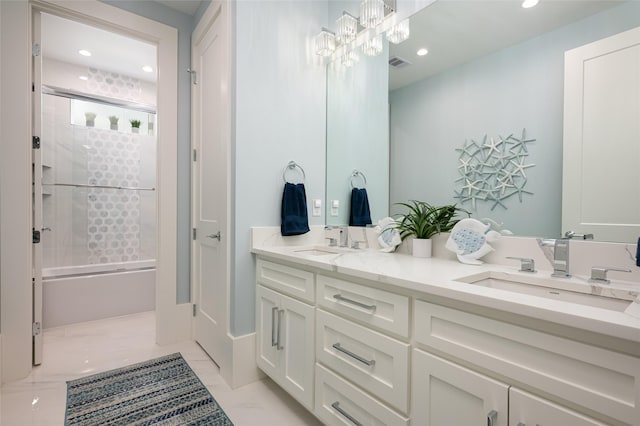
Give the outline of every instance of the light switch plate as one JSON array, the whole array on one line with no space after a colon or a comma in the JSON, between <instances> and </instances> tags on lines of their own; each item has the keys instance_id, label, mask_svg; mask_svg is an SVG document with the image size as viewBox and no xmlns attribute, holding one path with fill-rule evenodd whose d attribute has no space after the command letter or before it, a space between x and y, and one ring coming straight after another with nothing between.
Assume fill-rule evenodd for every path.
<instances>
[{"instance_id":1,"label":"light switch plate","mask_svg":"<svg viewBox=\"0 0 640 426\"><path fill-rule=\"evenodd\" d=\"M331 213L330 211L331 216L338 216L339 212L339 200L331 200Z\"/></svg>"},{"instance_id":2,"label":"light switch plate","mask_svg":"<svg viewBox=\"0 0 640 426\"><path fill-rule=\"evenodd\" d=\"M316 217L321 216L322 199L313 199L312 208L312 216Z\"/></svg>"}]
</instances>

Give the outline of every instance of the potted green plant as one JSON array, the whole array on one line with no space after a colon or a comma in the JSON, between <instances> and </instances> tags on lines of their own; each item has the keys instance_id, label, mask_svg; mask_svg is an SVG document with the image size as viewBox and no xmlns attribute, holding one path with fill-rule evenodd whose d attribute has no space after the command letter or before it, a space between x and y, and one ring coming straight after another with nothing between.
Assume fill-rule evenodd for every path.
<instances>
[{"instance_id":1,"label":"potted green plant","mask_svg":"<svg viewBox=\"0 0 640 426\"><path fill-rule=\"evenodd\" d=\"M415 237L412 243L412 252L415 257L431 257L432 242L431 238L435 235L444 232L449 232L459 220L455 216L460 211L466 211L455 206L456 205L433 206L423 201L412 200L408 203L396 203L409 209L408 213L398 219L396 226L400 233L402 240L411 236Z\"/></svg>"},{"instance_id":2,"label":"potted green plant","mask_svg":"<svg viewBox=\"0 0 640 426\"><path fill-rule=\"evenodd\" d=\"M86 123L85 121L86 127L94 127L95 123L96 114L92 112L86 112L85 115Z\"/></svg>"},{"instance_id":3,"label":"potted green plant","mask_svg":"<svg viewBox=\"0 0 640 426\"><path fill-rule=\"evenodd\" d=\"M139 129L141 122L141 121L136 119L132 119L128 121L130 121L132 133L139 133Z\"/></svg>"},{"instance_id":4,"label":"potted green plant","mask_svg":"<svg viewBox=\"0 0 640 426\"><path fill-rule=\"evenodd\" d=\"M118 125L119 117L117 116L109 116L110 125L110 129L113 130L118 130Z\"/></svg>"}]
</instances>

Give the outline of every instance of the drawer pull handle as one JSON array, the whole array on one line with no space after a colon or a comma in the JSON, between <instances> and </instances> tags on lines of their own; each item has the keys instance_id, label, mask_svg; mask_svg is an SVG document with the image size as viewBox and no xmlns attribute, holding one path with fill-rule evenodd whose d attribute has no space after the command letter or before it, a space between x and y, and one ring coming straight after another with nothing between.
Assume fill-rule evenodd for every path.
<instances>
[{"instance_id":1,"label":"drawer pull handle","mask_svg":"<svg viewBox=\"0 0 640 426\"><path fill-rule=\"evenodd\" d=\"M282 317L284 313L284 309L278 311L278 315L277 336L277 340L276 350L281 350L285 348L281 345L281 333L282 321Z\"/></svg>"},{"instance_id":2,"label":"drawer pull handle","mask_svg":"<svg viewBox=\"0 0 640 426\"><path fill-rule=\"evenodd\" d=\"M278 343L276 339L277 317L278 308L273 306L272 311L272 320L271 341L271 346L277 346Z\"/></svg>"},{"instance_id":3,"label":"drawer pull handle","mask_svg":"<svg viewBox=\"0 0 640 426\"><path fill-rule=\"evenodd\" d=\"M376 305L369 305L347 298L346 298L339 294L335 294L333 297L334 299L360 307L369 310L375 311L376 309Z\"/></svg>"},{"instance_id":4,"label":"drawer pull handle","mask_svg":"<svg viewBox=\"0 0 640 426\"><path fill-rule=\"evenodd\" d=\"M517 426L526 426L526 424L522 422L518 422Z\"/></svg>"},{"instance_id":5,"label":"drawer pull handle","mask_svg":"<svg viewBox=\"0 0 640 426\"><path fill-rule=\"evenodd\" d=\"M487 426L494 426L496 422L498 413L494 410L491 410L487 415Z\"/></svg>"},{"instance_id":6,"label":"drawer pull handle","mask_svg":"<svg viewBox=\"0 0 640 426\"><path fill-rule=\"evenodd\" d=\"M363 426L363 424L358 421L352 416L343 409L340 406L339 402L337 401L331 404L332 409L333 408L339 413L353 423L354 425L359 426Z\"/></svg>"},{"instance_id":7,"label":"drawer pull handle","mask_svg":"<svg viewBox=\"0 0 640 426\"><path fill-rule=\"evenodd\" d=\"M374 366L375 364L375 360L367 360L364 358L342 347L340 343L336 343L332 345L333 348L347 355L368 366Z\"/></svg>"}]
</instances>

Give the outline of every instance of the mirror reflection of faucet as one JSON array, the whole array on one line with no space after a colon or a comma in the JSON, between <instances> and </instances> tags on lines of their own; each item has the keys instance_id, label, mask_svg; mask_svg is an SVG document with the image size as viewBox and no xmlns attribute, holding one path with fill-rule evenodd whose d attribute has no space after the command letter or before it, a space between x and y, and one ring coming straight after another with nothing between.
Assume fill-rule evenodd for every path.
<instances>
[{"instance_id":1,"label":"mirror reflection of faucet","mask_svg":"<svg viewBox=\"0 0 640 426\"><path fill-rule=\"evenodd\" d=\"M566 231L564 237L568 239L578 239L589 240L593 240L594 236L593 234L580 234L576 233L573 231Z\"/></svg>"}]
</instances>

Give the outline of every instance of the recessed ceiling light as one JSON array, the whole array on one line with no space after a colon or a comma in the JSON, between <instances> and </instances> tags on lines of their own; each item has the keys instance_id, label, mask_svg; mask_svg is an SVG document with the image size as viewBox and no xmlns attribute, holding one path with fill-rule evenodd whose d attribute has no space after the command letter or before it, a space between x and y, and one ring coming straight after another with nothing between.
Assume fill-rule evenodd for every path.
<instances>
[{"instance_id":1,"label":"recessed ceiling light","mask_svg":"<svg viewBox=\"0 0 640 426\"><path fill-rule=\"evenodd\" d=\"M524 0L522 3L522 7L525 8L531 8L535 6L539 3L539 0Z\"/></svg>"},{"instance_id":2,"label":"recessed ceiling light","mask_svg":"<svg viewBox=\"0 0 640 426\"><path fill-rule=\"evenodd\" d=\"M82 49L77 52L80 54L80 55L89 57L92 56L91 52L87 50L83 49Z\"/></svg>"},{"instance_id":3,"label":"recessed ceiling light","mask_svg":"<svg viewBox=\"0 0 640 426\"><path fill-rule=\"evenodd\" d=\"M81 80L86 81L88 80L88 76L82 75L78 77Z\"/></svg>"},{"instance_id":4,"label":"recessed ceiling light","mask_svg":"<svg viewBox=\"0 0 640 426\"><path fill-rule=\"evenodd\" d=\"M153 68L151 66L145 65L147 66L143 66L142 69L145 72L149 73L153 72Z\"/></svg>"},{"instance_id":5,"label":"recessed ceiling light","mask_svg":"<svg viewBox=\"0 0 640 426\"><path fill-rule=\"evenodd\" d=\"M428 49L424 48L421 48L415 53L419 56L424 56L428 54Z\"/></svg>"}]
</instances>

